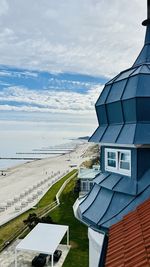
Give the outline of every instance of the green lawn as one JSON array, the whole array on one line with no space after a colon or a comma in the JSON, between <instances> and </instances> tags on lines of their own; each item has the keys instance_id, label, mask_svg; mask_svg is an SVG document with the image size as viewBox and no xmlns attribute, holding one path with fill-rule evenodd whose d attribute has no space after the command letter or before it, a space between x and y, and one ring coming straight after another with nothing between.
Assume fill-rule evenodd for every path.
<instances>
[{"instance_id":1,"label":"green lawn","mask_svg":"<svg viewBox=\"0 0 150 267\"><path fill-rule=\"evenodd\" d=\"M25 220L31 212L41 213L44 208L55 200L55 197L57 193L62 185L70 176L76 172L76 170L74 170L68 174L50 188L50 189L41 200L37 206L37 209L33 211L34 210L30 210L14 219L6 224L0 227L0 249L4 242L5 242L9 239L14 236L14 238L18 230L22 229L24 226L23 220Z\"/></svg>"},{"instance_id":2,"label":"green lawn","mask_svg":"<svg viewBox=\"0 0 150 267\"><path fill-rule=\"evenodd\" d=\"M64 267L88 267L88 245L87 228L86 226L82 224L77 220L76 220L74 216L72 207L75 201L78 196L73 191L75 181L71 181L66 187L61 197L61 205L56 209L49 214L56 223L61 224L69 225L70 233L70 242L71 246L72 246L70 251L63 266Z\"/></svg>"},{"instance_id":3,"label":"green lawn","mask_svg":"<svg viewBox=\"0 0 150 267\"><path fill-rule=\"evenodd\" d=\"M88 246L87 227L82 224L77 220L76 220L74 216L72 207L74 203L78 196L76 193L74 193L75 178L69 182L62 193L60 200L61 205L51 212L49 214L52 218L55 223L69 225L70 235L70 240L71 248L63 266L64 267L88 267ZM0 245L5 241L19 229L24 226L23 220L27 218L31 210L29 211L10 222L0 228ZM72 174L76 172L76 169L63 178L53 186L41 200L37 205L37 209L32 212L40 213L44 208L55 200L55 196L62 185Z\"/></svg>"}]
</instances>

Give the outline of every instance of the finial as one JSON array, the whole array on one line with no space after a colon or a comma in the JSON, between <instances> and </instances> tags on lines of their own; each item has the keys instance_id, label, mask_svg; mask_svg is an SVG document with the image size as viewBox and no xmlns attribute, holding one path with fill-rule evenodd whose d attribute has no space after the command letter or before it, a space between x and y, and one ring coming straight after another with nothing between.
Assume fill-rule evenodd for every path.
<instances>
[{"instance_id":1,"label":"finial","mask_svg":"<svg viewBox=\"0 0 150 267\"><path fill-rule=\"evenodd\" d=\"M147 19L142 22L142 25L145 26L150 25L150 0L147 0Z\"/></svg>"}]
</instances>

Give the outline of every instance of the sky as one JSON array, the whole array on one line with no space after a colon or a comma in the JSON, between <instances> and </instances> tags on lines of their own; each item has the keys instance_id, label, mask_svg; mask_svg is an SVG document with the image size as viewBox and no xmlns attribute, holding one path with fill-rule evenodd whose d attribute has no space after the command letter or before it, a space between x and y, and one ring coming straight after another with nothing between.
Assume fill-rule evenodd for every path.
<instances>
[{"instance_id":1,"label":"sky","mask_svg":"<svg viewBox=\"0 0 150 267\"><path fill-rule=\"evenodd\" d=\"M42 112L78 114L80 113L89 115L90 112L95 114L94 105L103 87L102 84L107 81L101 77L94 77L80 74L58 73L56 74L44 71L37 71L12 68L8 67L0 66L0 111L15 111L22 112L20 111L33 112ZM0 112L0 120L2 115Z\"/></svg>"},{"instance_id":2,"label":"sky","mask_svg":"<svg viewBox=\"0 0 150 267\"><path fill-rule=\"evenodd\" d=\"M22 68L47 71L55 73L66 72L81 73L96 76L112 77L124 69L130 67L136 58L142 47L145 31L144 27L141 26L141 22L146 18L146 1L136 0L56 0L0 0L0 64Z\"/></svg>"}]
</instances>

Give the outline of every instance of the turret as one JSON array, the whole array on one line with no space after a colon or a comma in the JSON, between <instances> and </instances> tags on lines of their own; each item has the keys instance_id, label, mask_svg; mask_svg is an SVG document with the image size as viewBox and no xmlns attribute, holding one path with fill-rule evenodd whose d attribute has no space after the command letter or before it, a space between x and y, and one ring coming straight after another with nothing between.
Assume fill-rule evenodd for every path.
<instances>
[{"instance_id":1,"label":"turret","mask_svg":"<svg viewBox=\"0 0 150 267\"><path fill-rule=\"evenodd\" d=\"M128 69L123 71L114 78L109 81L105 86L96 103L95 107L99 125L89 141L98 143L101 147L101 173L93 182L93 187L89 194L82 201L78 207L77 216L85 223L99 229L106 230L112 225L120 220L130 211L134 210L136 207L150 196L150 120L150 0L147 1L147 10L148 18L142 23L146 28L146 35L143 48L134 64Z\"/></svg>"}]
</instances>

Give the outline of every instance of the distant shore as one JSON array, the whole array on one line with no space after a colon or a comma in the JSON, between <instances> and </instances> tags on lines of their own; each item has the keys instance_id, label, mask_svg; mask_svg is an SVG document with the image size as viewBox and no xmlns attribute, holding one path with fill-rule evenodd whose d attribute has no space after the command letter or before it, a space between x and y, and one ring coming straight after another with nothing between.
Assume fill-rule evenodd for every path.
<instances>
[{"instance_id":1,"label":"distant shore","mask_svg":"<svg viewBox=\"0 0 150 267\"><path fill-rule=\"evenodd\" d=\"M1 156L0 159L0 167L2 163L3 162L5 162L5 166L0 168L0 171L7 171L7 169L9 169L19 165L22 164L28 163L37 160L41 160L45 158L52 158L67 154L73 152L76 148L77 146L81 144L81 143L77 141L78 142L73 143L73 144L69 142L65 144L61 144L56 146L45 147L38 149L32 149L31 151L25 152L17 152L12 156ZM83 139L82 142L84 142Z\"/></svg>"},{"instance_id":2,"label":"distant shore","mask_svg":"<svg viewBox=\"0 0 150 267\"><path fill-rule=\"evenodd\" d=\"M25 191L29 191L32 186L37 193L37 184L38 186L38 190L43 190L44 186L48 186L46 181L56 173L59 173L59 176L63 176L66 172L72 170L72 166L79 167L81 163L85 160L89 158L88 154L84 159L85 150L92 145L86 143L77 146L75 150L63 155L56 156L39 160L31 161L33 162L28 162L9 168L0 175L0 203L7 204L8 200L12 200L18 197L18 201L17 201L16 205L26 200L27 196L28 195L28 199L31 194L27 194L25 194ZM0 222L5 219L9 218L15 210L15 205L14 207L8 208L4 211L0 213ZM20 198L19 197L21 195L23 196L24 193L24 197Z\"/></svg>"}]
</instances>

